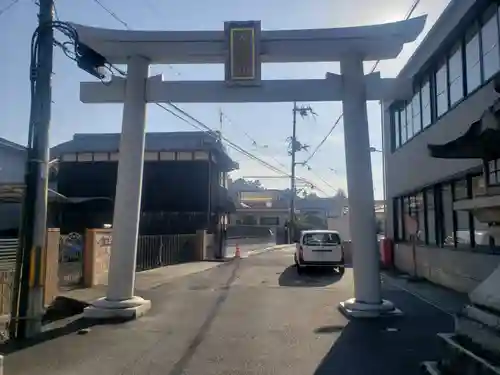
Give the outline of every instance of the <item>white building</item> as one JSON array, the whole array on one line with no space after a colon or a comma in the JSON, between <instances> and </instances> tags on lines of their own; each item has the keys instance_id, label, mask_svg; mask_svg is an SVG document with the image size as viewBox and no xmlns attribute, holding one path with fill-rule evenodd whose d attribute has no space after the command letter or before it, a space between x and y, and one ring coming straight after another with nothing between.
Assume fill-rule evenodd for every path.
<instances>
[{"instance_id":1,"label":"white building","mask_svg":"<svg viewBox=\"0 0 500 375\"><path fill-rule=\"evenodd\" d=\"M24 175L26 159L26 149L25 147L2 138L0 138L0 232L11 229L17 228L19 224L21 206L17 198L13 199L13 196L18 196L20 184L22 186L24 182Z\"/></svg>"},{"instance_id":2,"label":"white building","mask_svg":"<svg viewBox=\"0 0 500 375\"><path fill-rule=\"evenodd\" d=\"M495 80L500 76L499 9L497 2L482 0L452 0L419 47L398 76L397 85L402 85L409 78L413 80L414 92L407 100L385 103L384 126L384 150L388 212L387 219L387 235L395 240L395 263L398 268L409 271L413 270L413 258L410 244L409 221L404 218L411 216L418 221L418 241L416 261L420 275L440 284L468 293L490 274L500 263L500 238L496 236L494 222L500 223L500 181L500 135L498 120L500 95L495 91Z\"/></svg>"}]
</instances>

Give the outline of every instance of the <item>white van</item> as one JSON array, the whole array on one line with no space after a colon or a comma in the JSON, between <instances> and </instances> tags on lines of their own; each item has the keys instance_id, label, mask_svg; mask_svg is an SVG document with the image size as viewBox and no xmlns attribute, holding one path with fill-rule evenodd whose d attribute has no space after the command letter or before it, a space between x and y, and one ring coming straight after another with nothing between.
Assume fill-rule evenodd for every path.
<instances>
[{"instance_id":1,"label":"white van","mask_svg":"<svg viewBox=\"0 0 500 375\"><path fill-rule=\"evenodd\" d=\"M339 233L332 230L307 230L301 232L299 239L296 243L296 248L294 258L298 274L306 267L333 267L339 274L344 274L344 251Z\"/></svg>"}]
</instances>

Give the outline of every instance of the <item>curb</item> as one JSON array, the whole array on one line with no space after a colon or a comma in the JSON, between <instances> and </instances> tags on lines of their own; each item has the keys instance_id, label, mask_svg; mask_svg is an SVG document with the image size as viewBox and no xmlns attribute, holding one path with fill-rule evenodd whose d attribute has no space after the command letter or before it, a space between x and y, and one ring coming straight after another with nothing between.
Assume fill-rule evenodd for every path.
<instances>
[{"instance_id":1,"label":"curb","mask_svg":"<svg viewBox=\"0 0 500 375\"><path fill-rule=\"evenodd\" d=\"M285 244L287 245L276 245L261 249L252 250L247 253L249 255L247 256L258 255L262 253L277 250L290 246L292 246L289 244Z\"/></svg>"}]
</instances>

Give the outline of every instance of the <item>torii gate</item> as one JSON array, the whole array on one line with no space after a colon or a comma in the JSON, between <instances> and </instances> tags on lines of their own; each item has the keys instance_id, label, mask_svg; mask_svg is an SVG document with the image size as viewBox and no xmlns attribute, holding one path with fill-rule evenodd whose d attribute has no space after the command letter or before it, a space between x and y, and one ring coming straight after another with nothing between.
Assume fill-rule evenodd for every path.
<instances>
[{"instance_id":1,"label":"torii gate","mask_svg":"<svg viewBox=\"0 0 500 375\"><path fill-rule=\"evenodd\" d=\"M390 301L382 300L381 293L374 209L374 199L366 101L410 97L411 81L402 93L393 91L393 79L380 77L379 73L364 75L363 62L397 58L405 43L414 41L423 29L427 17L423 16L404 21L380 25L330 29L262 31L258 21L238 22L226 22L224 31L130 31L102 29L75 25L81 41L107 58L111 64L128 64L127 78L113 78L108 86L97 82L82 82L80 88L81 101L87 103L124 103L113 226L113 238L107 295L85 310L85 316L92 318L126 317L135 318L145 313L150 307L150 302L134 295L135 269L144 155L146 103L199 103L325 101L342 101L344 117L344 133L350 218L350 227L359 233L352 236L355 297L339 304L340 308L349 315L359 317L372 317L399 312ZM340 61L341 75L326 73L325 79L298 80L260 80L261 63L278 62L320 62ZM226 81L186 81L166 82L159 76L148 77L149 64L201 64L224 63L226 67Z\"/></svg>"}]
</instances>

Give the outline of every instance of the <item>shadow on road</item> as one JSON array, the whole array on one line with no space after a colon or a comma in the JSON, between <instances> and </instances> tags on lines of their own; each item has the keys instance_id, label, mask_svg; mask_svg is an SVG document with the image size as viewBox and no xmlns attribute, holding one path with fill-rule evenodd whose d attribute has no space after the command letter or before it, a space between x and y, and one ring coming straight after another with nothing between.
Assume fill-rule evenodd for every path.
<instances>
[{"instance_id":1,"label":"shadow on road","mask_svg":"<svg viewBox=\"0 0 500 375\"><path fill-rule=\"evenodd\" d=\"M39 334L35 337L18 341L10 341L0 344L0 353L3 355L8 355L46 342L52 340L75 333L84 334L88 332L87 330L98 324L81 317L79 317L74 320L69 321L68 323L53 329L48 330Z\"/></svg>"},{"instance_id":2,"label":"shadow on road","mask_svg":"<svg viewBox=\"0 0 500 375\"><path fill-rule=\"evenodd\" d=\"M330 269L313 268L311 269L303 270L303 273L299 275L295 266L289 266L279 277L279 286L296 287L320 287L330 285L339 281L343 276Z\"/></svg>"},{"instance_id":3,"label":"shadow on road","mask_svg":"<svg viewBox=\"0 0 500 375\"><path fill-rule=\"evenodd\" d=\"M232 272L225 284L214 305L206 317L202 325L180 359L174 364L173 368L169 373L169 375L181 375L185 373L185 369L191 360L198 348L204 340L222 306L227 299L228 298L230 289L237 277L237 273L239 269L240 265L239 261L236 261Z\"/></svg>"},{"instance_id":4,"label":"shadow on road","mask_svg":"<svg viewBox=\"0 0 500 375\"><path fill-rule=\"evenodd\" d=\"M448 315L426 304L403 291L390 291L385 293L384 298L390 299L406 314L402 317L394 318L357 320L353 319L344 328L337 326L316 328L315 333L331 334L334 341L330 350L320 363L313 375L328 375L332 374L353 375L365 374L406 375L416 375L421 374L420 363L426 360L435 360L441 356L439 342L435 334L442 332L448 332L453 329L453 319Z\"/></svg>"}]
</instances>

